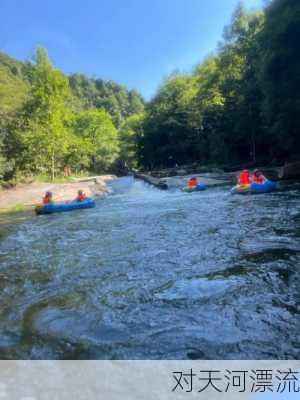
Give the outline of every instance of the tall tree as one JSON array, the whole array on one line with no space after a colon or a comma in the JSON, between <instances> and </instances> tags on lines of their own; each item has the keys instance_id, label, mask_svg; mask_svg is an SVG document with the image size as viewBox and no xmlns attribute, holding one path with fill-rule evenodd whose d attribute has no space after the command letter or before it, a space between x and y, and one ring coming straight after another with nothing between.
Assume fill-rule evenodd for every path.
<instances>
[{"instance_id":1,"label":"tall tree","mask_svg":"<svg viewBox=\"0 0 300 400\"><path fill-rule=\"evenodd\" d=\"M224 98L224 109L223 130L225 133L225 144L227 151L227 155L224 161L228 162L229 159L237 161L241 160L257 162L257 158L263 158L269 149L262 149L262 154L258 145L261 135L263 135L261 118L262 92L259 82L259 63L258 56L260 53L260 34L263 28L264 20L263 12L253 12L249 13L245 11L244 7L240 4L234 13L231 25L225 29L224 38L224 42L219 51L219 68L221 79L221 83L220 87Z\"/></svg>"},{"instance_id":2,"label":"tall tree","mask_svg":"<svg viewBox=\"0 0 300 400\"><path fill-rule=\"evenodd\" d=\"M68 137L69 136L68 123L71 117L67 104L69 92L68 80L57 70L52 67L45 50L39 48L36 53L35 62L32 72L32 84L30 92L30 96L24 107L22 118L23 122L22 128L19 132L19 136L24 149L22 163L25 163L20 167L36 172L50 172L53 179L57 169L61 164L68 147L69 142Z\"/></svg>"},{"instance_id":3,"label":"tall tree","mask_svg":"<svg viewBox=\"0 0 300 400\"><path fill-rule=\"evenodd\" d=\"M139 163L138 156L139 158L139 147L141 142L143 138L143 125L145 116L144 112L139 114L134 114L127 118L123 123L120 128L119 133L120 153L119 158L122 163L123 167L128 168L131 170L137 168Z\"/></svg>"},{"instance_id":4,"label":"tall tree","mask_svg":"<svg viewBox=\"0 0 300 400\"><path fill-rule=\"evenodd\" d=\"M171 165L183 163L188 161L195 157L193 153L194 130L189 124L190 109L189 105L196 94L196 90L193 78L189 76L176 73L170 76L163 84L154 98L146 108L147 113L144 124L144 134L141 146L141 151L140 158L143 165L150 167L162 165Z\"/></svg>"},{"instance_id":5,"label":"tall tree","mask_svg":"<svg viewBox=\"0 0 300 400\"><path fill-rule=\"evenodd\" d=\"M274 0L266 10L266 21L263 36L263 64L262 83L265 95L264 112L265 121L269 128L271 134L270 138L272 146L272 156L281 160L284 160L290 157L300 157L300 73L300 2L297 0Z\"/></svg>"},{"instance_id":6,"label":"tall tree","mask_svg":"<svg viewBox=\"0 0 300 400\"><path fill-rule=\"evenodd\" d=\"M21 71L22 69L22 64L0 53L0 179L12 177L15 163L15 158L18 157L18 149L15 142L13 132L11 128L15 123L18 109L22 107L28 95L28 82L25 81Z\"/></svg>"},{"instance_id":7,"label":"tall tree","mask_svg":"<svg viewBox=\"0 0 300 400\"><path fill-rule=\"evenodd\" d=\"M94 109L81 112L76 118L74 127L76 135L82 140L81 145L82 145L81 149L85 149L84 153L88 154L90 161L89 167L91 171L98 172L108 171L112 166L118 157L119 151L118 134L116 129L113 124L111 117L105 110L98 110Z\"/></svg>"}]
</instances>

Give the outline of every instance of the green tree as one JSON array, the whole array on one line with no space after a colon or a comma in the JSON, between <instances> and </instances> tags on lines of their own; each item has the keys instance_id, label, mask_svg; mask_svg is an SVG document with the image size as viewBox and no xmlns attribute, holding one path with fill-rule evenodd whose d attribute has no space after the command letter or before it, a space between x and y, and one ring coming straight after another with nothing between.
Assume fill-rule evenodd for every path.
<instances>
[{"instance_id":1,"label":"green tree","mask_svg":"<svg viewBox=\"0 0 300 400\"><path fill-rule=\"evenodd\" d=\"M112 81L105 81L101 79L88 78L81 74L74 74L69 77L70 86L73 94L79 101L81 103L82 109L89 109L91 108L104 109L111 115L114 125L118 128L127 117L133 114L143 112L144 110L144 100L138 92L134 90L128 91L125 86L116 83Z\"/></svg>"},{"instance_id":2,"label":"green tree","mask_svg":"<svg viewBox=\"0 0 300 400\"><path fill-rule=\"evenodd\" d=\"M221 76L219 66L219 61L218 57L210 56L201 64L194 71L195 82L197 86L197 93L194 99L192 108L195 122L195 128L198 133L196 141L194 145L197 150L198 160L202 163L214 163L223 162L225 155L224 132L222 126L222 119L224 115L224 107L225 99L221 89Z\"/></svg>"},{"instance_id":3,"label":"green tree","mask_svg":"<svg viewBox=\"0 0 300 400\"><path fill-rule=\"evenodd\" d=\"M71 118L70 110L66 107L69 95L69 88L67 79L57 70L53 68L44 49L39 48L36 54L35 63L32 72L32 84L30 92L30 96L24 107L22 118L23 120L23 125L19 132L19 137L23 147L23 156L21 160L20 168L34 172L50 172L53 179L58 168L62 166L63 159L68 150L69 138L69 129L68 124Z\"/></svg>"},{"instance_id":4,"label":"green tree","mask_svg":"<svg viewBox=\"0 0 300 400\"><path fill-rule=\"evenodd\" d=\"M89 169L95 172L101 172L108 171L117 159L119 152L118 134L116 129L113 124L111 117L105 110L93 110L83 111L76 117L74 127L76 135L83 140L82 145L83 153L88 154L90 161Z\"/></svg>"},{"instance_id":5,"label":"green tree","mask_svg":"<svg viewBox=\"0 0 300 400\"><path fill-rule=\"evenodd\" d=\"M16 120L18 109L22 107L28 95L28 84L22 77L21 69L22 64L1 53L0 54L0 179L11 178L14 170L15 160L19 155L18 150L14 138L14 133L11 129L12 124Z\"/></svg>"},{"instance_id":6,"label":"green tree","mask_svg":"<svg viewBox=\"0 0 300 400\"><path fill-rule=\"evenodd\" d=\"M266 124L269 128L269 138L272 149L271 157L283 161L292 157L298 158L300 154L300 78L300 2L297 0L274 0L266 10L266 21L262 39L262 77L261 82L263 87L265 98L263 112Z\"/></svg>"},{"instance_id":7,"label":"green tree","mask_svg":"<svg viewBox=\"0 0 300 400\"><path fill-rule=\"evenodd\" d=\"M139 145L143 137L143 125L145 116L143 112L139 114L134 114L127 118L120 127L119 134L120 151L119 158L123 165L131 170L133 169L137 169L139 164L138 163Z\"/></svg>"},{"instance_id":8,"label":"green tree","mask_svg":"<svg viewBox=\"0 0 300 400\"><path fill-rule=\"evenodd\" d=\"M142 165L150 167L164 165L171 165L183 163L192 159L196 156L193 152L193 145L195 132L193 128L189 123L190 117L190 105L193 98L196 94L196 90L193 78L186 75L176 74L170 76L163 84L154 98L149 104L146 109L147 111L144 124L144 134L140 149L140 158Z\"/></svg>"},{"instance_id":9,"label":"green tree","mask_svg":"<svg viewBox=\"0 0 300 400\"><path fill-rule=\"evenodd\" d=\"M6 68L0 65L0 112L3 119L4 114L10 113L14 111L20 107L24 102L26 98L28 90L27 84L19 77L14 75Z\"/></svg>"}]
</instances>

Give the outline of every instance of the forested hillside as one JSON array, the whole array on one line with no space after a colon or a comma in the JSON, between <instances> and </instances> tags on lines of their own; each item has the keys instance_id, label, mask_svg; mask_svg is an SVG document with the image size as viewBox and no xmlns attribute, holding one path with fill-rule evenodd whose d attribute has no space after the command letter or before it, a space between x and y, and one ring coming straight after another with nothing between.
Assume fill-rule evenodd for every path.
<instances>
[{"instance_id":1,"label":"forested hillside","mask_svg":"<svg viewBox=\"0 0 300 400\"><path fill-rule=\"evenodd\" d=\"M280 163L300 156L300 0L273 0L264 12L247 12L241 3L233 15L232 22L224 31L223 39L219 46L218 51L196 67L192 74L175 73L165 80L155 96L147 106L144 121L144 133L140 137L138 155L140 163L147 168L193 162L208 164L263 163Z\"/></svg>"},{"instance_id":2,"label":"forested hillside","mask_svg":"<svg viewBox=\"0 0 300 400\"><path fill-rule=\"evenodd\" d=\"M80 74L74 74L69 77L69 81L72 94L79 100L81 107L85 109L92 108L101 108L106 110L111 116L116 127L120 127L121 123L128 117L133 114L143 112L144 108L144 101L140 94L134 90L129 91L124 87L112 81L105 81L101 79L92 79Z\"/></svg>"},{"instance_id":3,"label":"forested hillside","mask_svg":"<svg viewBox=\"0 0 300 400\"><path fill-rule=\"evenodd\" d=\"M100 173L113 170L117 164L126 165L130 168L149 168L178 165L195 162L208 165L224 165L242 163L267 163L277 164L300 157L300 0L274 0L261 12L249 12L240 4L233 15L231 23L224 29L224 34L216 52L210 55L190 73L173 73L162 84L152 100L145 105L142 97L137 93L111 81L87 77L81 74L67 76L53 67L45 50L38 48L34 62L21 63L0 52L0 179L14 179L26 175L60 175L66 166L77 172L87 171Z\"/></svg>"},{"instance_id":4,"label":"forested hillside","mask_svg":"<svg viewBox=\"0 0 300 400\"><path fill-rule=\"evenodd\" d=\"M0 52L0 179L17 179L25 175L39 175L50 176L61 175L66 166L77 173L82 171L103 172L113 169L119 157L123 142L119 138L118 131L130 116L144 111L144 100L135 90L130 91L115 82L89 78L78 74L67 77L51 65L45 50L38 49L34 61L22 63Z\"/></svg>"}]
</instances>

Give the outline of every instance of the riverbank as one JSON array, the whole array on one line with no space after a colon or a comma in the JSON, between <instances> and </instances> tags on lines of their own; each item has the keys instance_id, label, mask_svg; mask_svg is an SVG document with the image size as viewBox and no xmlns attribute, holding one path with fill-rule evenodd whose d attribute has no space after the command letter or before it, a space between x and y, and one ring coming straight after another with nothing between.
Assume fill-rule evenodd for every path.
<instances>
[{"instance_id":1,"label":"riverbank","mask_svg":"<svg viewBox=\"0 0 300 400\"><path fill-rule=\"evenodd\" d=\"M269 180L276 181L287 181L291 180L296 182L300 182L300 162L292 162L280 167L249 165L242 165L231 167L231 168L223 166L219 168L211 166L199 166L197 163L178 167L167 168L149 171L143 171L134 174L135 177L144 181L160 189L164 189L182 186L182 179L186 180L193 176L197 177L197 179L208 186L222 186L228 184L234 184L240 171L245 168L254 170L256 168L260 169Z\"/></svg>"},{"instance_id":2,"label":"riverbank","mask_svg":"<svg viewBox=\"0 0 300 400\"><path fill-rule=\"evenodd\" d=\"M45 183L35 182L28 184L19 184L15 187L10 189L0 191L0 213L15 212L22 211L33 208L37 204L40 202L43 196L46 191L51 191L54 197L54 201L59 202L71 200L75 198L78 190L83 190L87 196L95 197L103 195L108 192L107 183L116 178L114 175L104 175L98 176L74 179L74 182L66 183Z\"/></svg>"},{"instance_id":3,"label":"riverbank","mask_svg":"<svg viewBox=\"0 0 300 400\"><path fill-rule=\"evenodd\" d=\"M212 165L203 165L196 163L167 168L154 169L150 171L140 171L140 174L147 174L157 178L167 178L177 176L183 176L199 174L212 173L219 175L225 174L235 176L240 171L244 169L252 169L258 168L270 179L275 180L279 180L300 179L300 161L294 161L292 162L287 162L283 165L276 166L266 165L260 165L252 163L236 165L218 165L220 166Z\"/></svg>"}]
</instances>

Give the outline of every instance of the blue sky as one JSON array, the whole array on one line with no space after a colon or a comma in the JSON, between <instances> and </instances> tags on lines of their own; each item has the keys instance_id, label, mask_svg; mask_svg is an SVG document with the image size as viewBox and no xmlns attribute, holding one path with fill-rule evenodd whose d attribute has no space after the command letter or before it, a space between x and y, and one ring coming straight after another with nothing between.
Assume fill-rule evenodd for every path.
<instances>
[{"instance_id":1,"label":"blue sky","mask_svg":"<svg viewBox=\"0 0 300 400\"><path fill-rule=\"evenodd\" d=\"M66 73L79 72L92 76L114 80L131 88L136 88L147 98L152 96L164 77L175 70L190 71L193 66L216 48L217 43L221 38L224 26L229 23L233 11L239 0L25 0L0 0L1 23L0 28L0 50L22 60L32 56L38 44L46 47L52 62ZM262 7L263 0L244 0L245 5L250 8Z\"/></svg>"}]
</instances>

